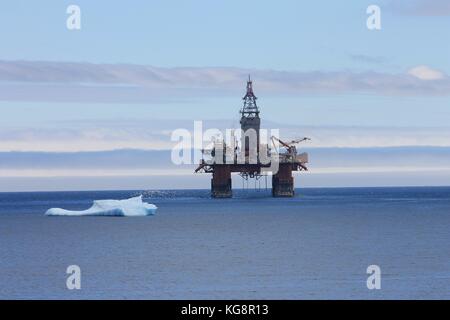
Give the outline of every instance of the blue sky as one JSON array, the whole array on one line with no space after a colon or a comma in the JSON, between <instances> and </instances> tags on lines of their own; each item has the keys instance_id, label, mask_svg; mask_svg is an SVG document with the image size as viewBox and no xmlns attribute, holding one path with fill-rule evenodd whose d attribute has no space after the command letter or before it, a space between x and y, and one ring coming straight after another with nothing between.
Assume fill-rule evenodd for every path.
<instances>
[{"instance_id":1,"label":"blue sky","mask_svg":"<svg viewBox=\"0 0 450 320\"><path fill-rule=\"evenodd\" d=\"M376 1L311 1L283 0L275 5L273 1L203 0L171 1L133 1L123 2L78 0L74 1L3 1L1 13L2 58L9 60L36 60L147 64L164 67L187 66L220 66L307 71L317 70L368 69L374 67L354 57L366 56L383 60L377 67L396 72L425 62L450 74L450 44L445 38L450 22L447 16L402 12L391 3L411 3L416 0ZM78 4L82 10L82 30L78 32L68 32L65 27L66 9L69 4ZM369 32L366 27L366 7L371 4L379 4L382 10L382 32ZM445 0L424 1L429 6L445 6Z\"/></svg>"},{"instance_id":2,"label":"blue sky","mask_svg":"<svg viewBox=\"0 0 450 320\"><path fill-rule=\"evenodd\" d=\"M382 31L369 31L366 27L366 7L375 1L347 1L343 4L336 1L283 1L275 5L270 1L129 1L127 5L108 1L12 1L2 4L0 31L2 42L1 61L36 61L150 65L157 67L227 67L295 72L337 72L343 74L354 72L379 72L385 74L404 74L415 67L423 65L450 75L450 44L446 30L450 29L448 14L440 16L407 10L413 1L377 1L382 10ZM382 92L348 92L323 92L319 95L306 91L280 99L260 90L260 99L265 99L267 116L272 119L282 121L285 113L301 111L307 125L312 120L319 125L333 124L320 114L329 114L334 124L347 125L361 124L426 126L445 125L444 118L422 113L424 101L430 102L438 114L450 115L446 112L448 94L436 96L393 97ZM147 106L147 113L144 107L135 106L133 112L141 116L173 117L174 108L178 118L204 117L227 118L235 116L234 109L238 107L242 84L237 82L233 91L219 100L216 95L209 99L193 97L182 103L172 103L166 108ZM74 109L69 97L67 108L54 105L44 97L39 99L39 110L51 120L58 114L62 117L71 117ZM82 31L68 31L65 26L67 4L77 3L82 9ZM108 117L107 112L101 106L90 112L76 110L79 118ZM26 116L30 103L11 103L12 97L1 99L0 107L11 105ZM120 118L130 112L127 106L130 102L125 100L125 106L113 108ZM444 0L426 1L428 7L442 7L449 9ZM215 108L215 113L207 112L212 104ZM423 1L416 1L419 9ZM12 118L3 118L10 124ZM258 89L258 77L254 83ZM209 88L204 88L204 93L208 93ZM391 117L383 116L388 111ZM284 113L278 113L280 106ZM86 106L79 104L77 109Z\"/></svg>"},{"instance_id":3,"label":"blue sky","mask_svg":"<svg viewBox=\"0 0 450 320\"><path fill-rule=\"evenodd\" d=\"M450 3L445 0L431 0L276 1L199 0L185 1L43 1L10 1L2 3L0 14L0 37L2 42L0 56L0 152L22 151L65 152L98 151L122 149L170 149L170 131L178 126L190 128L193 120L209 120L229 127L238 125L238 112L247 74L252 73L264 121L283 130L286 136L309 135L313 137L310 148L450 147L450 37ZM66 27L66 7L71 4L80 5L82 30L70 32ZM372 4L380 5L382 30L370 32L366 26L366 8ZM9 179L40 176L31 165L26 172L0 166L0 173ZM385 184L394 184L397 177L385 178ZM408 180L410 184L420 183L423 178ZM17 189L27 189L27 184L18 183ZM65 176L59 170L57 176ZM85 175L96 175L90 171Z\"/></svg>"}]
</instances>

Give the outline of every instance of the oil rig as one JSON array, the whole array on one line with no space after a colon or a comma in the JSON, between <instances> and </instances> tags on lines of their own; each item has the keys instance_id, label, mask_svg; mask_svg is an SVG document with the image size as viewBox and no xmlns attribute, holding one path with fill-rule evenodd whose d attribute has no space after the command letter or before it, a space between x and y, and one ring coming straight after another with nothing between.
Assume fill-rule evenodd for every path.
<instances>
[{"instance_id":1,"label":"oil rig","mask_svg":"<svg viewBox=\"0 0 450 320\"><path fill-rule=\"evenodd\" d=\"M248 185L248 179L255 179L255 186L257 181L265 176L267 188L267 175L272 174L272 197L293 197L295 193L293 171L304 171L308 170L306 166L308 162L308 153L298 154L296 144L311 139L307 137L286 142L274 136L270 137L274 150L267 144L262 144L260 140L260 132L261 123L260 112L256 102L257 98L254 93L252 81L250 75L247 83L246 92L240 112L241 117L240 122L240 146L233 133L233 140L228 145L224 140L214 141L212 149L202 149L202 158L194 173L211 173L211 196L215 198L232 198L232 184L231 173L238 173ZM206 155L210 159L205 159Z\"/></svg>"}]
</instances>

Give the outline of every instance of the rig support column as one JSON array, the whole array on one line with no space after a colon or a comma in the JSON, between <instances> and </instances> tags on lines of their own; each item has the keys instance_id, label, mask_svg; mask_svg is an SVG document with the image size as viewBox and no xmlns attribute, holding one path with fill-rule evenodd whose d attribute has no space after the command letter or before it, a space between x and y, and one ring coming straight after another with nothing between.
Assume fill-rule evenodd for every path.
<instances>
[{"instance_id":1,"label":"rig support column","mask_svg":"<svg viewBox=\"0 0 450 320\"><path fill-rule=\"evenodd\" d=\"M280 164L278 172L272 176L272 193L273 197L293 197L295 192L294 189L294 180L292 174L292 164L288 163Z\"/></svg>"},{"instance_id":2,"label":"rig support column","mask_svg":"<svg viewBox=\"0 0 450 320\"><path fill-rule=\"evenodd\" d=\"M211 181L211 193L212 197L217 198L231 198L232 196L231 168L227 165L220 165L214 167L213 175Z\"/></svg>"}]
</instances>

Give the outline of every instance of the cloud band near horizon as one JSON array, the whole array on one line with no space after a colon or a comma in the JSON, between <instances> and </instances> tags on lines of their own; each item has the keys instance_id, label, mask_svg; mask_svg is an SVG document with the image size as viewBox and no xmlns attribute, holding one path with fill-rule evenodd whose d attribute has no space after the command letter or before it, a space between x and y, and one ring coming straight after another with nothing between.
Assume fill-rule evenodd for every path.
<instances>
[{"instance_id":1,"label":"cloud band near horizon","mask_svg":"<svg viewBox=\"0 0 450 320\"><path fill-rule=\"evenodd\" d=\"M237 90L242 91L242 82L251 74L258 84L258 88L268 94L294 95L349 93L367 93L388 96L445 96L450 95L450 77L441 71L422 65L412 67L403 73L386 73L374 71L359 72L345 71L287 71L252 69L225 67L188 67L166 68L140 65L120 64L103 64L31 61L0 61L0 101L69 102L88 103L159 103L201 98L207 96L235 96Z\"/></svg>"}]
</instances>

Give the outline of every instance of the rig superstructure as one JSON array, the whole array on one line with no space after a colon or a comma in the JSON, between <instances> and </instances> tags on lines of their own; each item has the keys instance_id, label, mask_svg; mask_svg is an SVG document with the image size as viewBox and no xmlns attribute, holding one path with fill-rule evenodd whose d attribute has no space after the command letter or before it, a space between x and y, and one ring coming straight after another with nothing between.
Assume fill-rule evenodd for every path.
<instances>
[{"instance_id":1,"label":"rig superstructure","mask_svg":"<svg viewBox=\"0 0 450 320\"><path fill-rule=\"evenodd\" d=\"M228 145L223 141L215 141L212 149L202 151L202 159L195 172L211 173L211 196L217 198L232 198L232 184L231 173L238 173L245 181L253 177L257 181L268 174L272 174L272 196L277 197L291 197L295 194L293 172L307 170L308 154L304 153L298 154L295 145L310 138L303 138L285 142L274 136L270 138L276 153L273 152L269 144L261 144L260 135L261 118L259 109L256 102L257 98L253 91L253 84L249 76L247 83L246 93L243 99L243 106L240 111L241 117L240 121L241 129L241 135L240 144L234 141ZM203 159L204 155L210 156L208 160Z\"/></svg>"}]
</instances>

